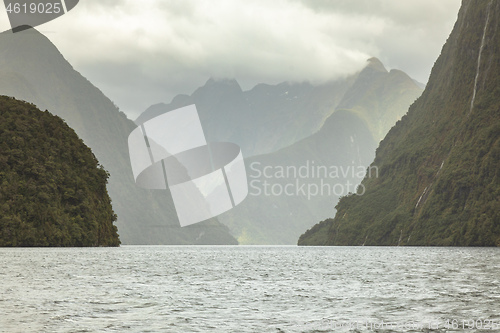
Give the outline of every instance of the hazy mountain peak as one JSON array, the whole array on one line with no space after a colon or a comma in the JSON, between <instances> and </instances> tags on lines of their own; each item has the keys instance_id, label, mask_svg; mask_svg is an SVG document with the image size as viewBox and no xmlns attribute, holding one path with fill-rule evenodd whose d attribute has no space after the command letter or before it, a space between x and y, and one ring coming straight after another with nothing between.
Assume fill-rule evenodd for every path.
<instances>
[{"instance_id":1,"label":"hazy mountain peak","mask_svg":"<svg viewBox=\"0 0 500 333\"><path fill-rule=\"evenodd\" d=\"M364 68L369 68L374 70L386 73L388 72L384 65L383 64L378 58L374 57L367 59L367 66Z\"/></svg>"},{"instance_id":2,"label":"hazy mountain peak","mask_svg":"<svg viewBox=\"0 0 500 333\"><path fill-rule=\"evenodd\" d=\"M237 80L233 79L224 78L220 79L218 78L216 79L212 77L207 80L207 81L204 86L205 87L218 87L231 88L235 88L241 92L242 90Z\"/></svg>"}]
</instances>

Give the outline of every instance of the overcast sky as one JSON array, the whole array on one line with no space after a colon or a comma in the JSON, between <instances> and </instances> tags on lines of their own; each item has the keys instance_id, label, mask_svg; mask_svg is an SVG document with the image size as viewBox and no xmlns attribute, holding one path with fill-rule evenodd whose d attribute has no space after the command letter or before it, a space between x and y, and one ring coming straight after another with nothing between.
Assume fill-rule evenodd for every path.
<instances>
[{"instance_id":1,"label":"overcast sky","mask_svg":"<svg viewBox=\"0 0 500 333\"><path fill-rule=\"evenodd\" d=\"M285 81L307 81L319 83L355 72L363 66L367 58L375 55L389 68L401 69L424 84L436 59L455 22L461 1L456 0L147 0L80 0L79 4L64 16L36 28L50 39L73 66L99 88L133 119L151 104L170 101L177 93L190 94L210 77L221 78L236 78L245 91L260 82L273 84ZM4 11L0 17L2 31L9 29L7 16Z\"/></svg>"}]
</instances>

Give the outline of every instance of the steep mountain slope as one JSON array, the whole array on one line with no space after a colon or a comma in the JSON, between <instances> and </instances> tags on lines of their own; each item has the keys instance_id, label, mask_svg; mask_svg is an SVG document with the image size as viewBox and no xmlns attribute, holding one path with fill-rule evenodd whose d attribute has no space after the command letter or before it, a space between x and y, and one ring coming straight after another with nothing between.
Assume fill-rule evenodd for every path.
<instances>
[{"instance_id":1,"label":"steep mountain slope","mask_svg":"<svg viewBox=\"0 0 500 333\"><path fill-rule=\"evenodd\" d=\"M99 164L92 152L60 118L39 110L34 105L0 95L0 246L116 246L120 244L116 227L112 224L116 220L106 188L108 174Z\"/></svg>"},{"instance_id":2,"label":"steep mountain slope","mask_svg":"<svg viewBox=\"0 0 500 333\"><path fill-rule=\"evenodd\" d=\"M13 34L10 30L0 34L0 94L16 97L33 103L42 110L46 109L64 119L94 152L100 162L111 174L108 187L114 210L118 216L117 224L122 242L126 244L177 244L212 243L232 244L236 242L224 226L214 220L186 228L180 229L170 193L163 191L150 191L139 188L134 183L128 154L127 139L129 134L136 126L100 91L81 75L73 69L50 41L34 29L30 29Z\"/></svg>"},{"instance_id":3,"label":"steep mountain slope","mask_svg":"<svg viewBox=\"0 0 500 333\"><path fill-rule=\"evenodd\" d=\"M335 218L326 220L313 227L300 237L298 245L426 245L455 246L500 246L500 10L500 2L493 0L464 0L454 28L433 68L427 87L422 95L411 107L408 113L387 135L380 145L373 163L380 171L380 177L364 179L366 194L359 196L353 195L340 200Z\"/></svg>"},{"instance_id":4,"label":"steep mountain slope","mask_svg":"<svg viewBox=\"0 0 500 333\"><path fill-rule=\"evenodd\" d=\"M247 158L246 162L249 181L250 193L246 200L234 209L219 216L219 220L228 226L241 244L294 244L301 233L317 221L332 216L339 197L355 191L364 176L366 168L373 159L380 133L387 130L405 113L420 91L411 78L402 72L393 70L389 73L378 60L373 58L369 60L367 66L357 75L356 79L344 95L337 110L329 117L318 132L276 152ZM258 136L266 136L260 130Z\"/></svg>"}]
</instances>

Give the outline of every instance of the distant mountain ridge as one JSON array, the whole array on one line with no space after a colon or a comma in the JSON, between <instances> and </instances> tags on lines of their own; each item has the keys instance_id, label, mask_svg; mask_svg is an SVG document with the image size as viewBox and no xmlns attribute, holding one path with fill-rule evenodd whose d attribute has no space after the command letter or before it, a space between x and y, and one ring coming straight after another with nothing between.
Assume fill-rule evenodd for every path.
<instances>
[{"instance_id":1,"label":"distant mountain ridge","mask_svg":"<svg viewBox=\"0 0 500 333\"><path fill-rule=\"evenodd\" d=\"M429 81L423 94L411 107L407 115L391 129L378 148L374 163L380 170L380 178L362 180L367 192L362 196L348 196L339 201L335 218L323 221L304 233L298 241L298 245L406 245L437 246L500 246L500 23L500 2L492 0L463 0L457 21L432 70Z\"/></svg>"},{"instance_id":2,"label":"distant mountain ridge","mask_svg":"<svg viewBox=\"0 0 500 333\"><path fill-rule=\"evenodd\" d=\"M229 141L239 144L246 157L270 153L289 146L319 131L328 117L338 110L345 109L356 113L366 122L369 129L376 140L381 140L385 134L404 113L402 111L421 94L422 90L408 75L398 70L387 71L382 63L376 58L370 58L364 70L347 77L316 86L306 82L300 83L292 83L284 82L277 85L258 84L250 90L244 92L235 79L210 79L201 87L197 89L190 95L176 95L169 104L161 103L153 105L144 111L135 121L138 124L166 112L191 104L196 104L208 141Z\"/></svg>"},{"instance_id":3,"label":"distant mountain ridge","mask_svg":"<svg viewBox=\"0 0 500 333\"><path fill-rule=\"evenodd\" d=\"M245 156L249 156L271 152L289 145L301 139L310 135L319 129L324 121L332 112L349 86L349 80L332 82L322 87L315 87L308 83L283 83L276 85L259 84L249 91L242 91L236 80L232 79L216 79L211 78L191 95L178 95L168 104L161 103L151 106L134 121L138 124L159 114L187 105L196 104L205 133L208 141L230 141L240 145Z\"/></svg>"}]
</instances>

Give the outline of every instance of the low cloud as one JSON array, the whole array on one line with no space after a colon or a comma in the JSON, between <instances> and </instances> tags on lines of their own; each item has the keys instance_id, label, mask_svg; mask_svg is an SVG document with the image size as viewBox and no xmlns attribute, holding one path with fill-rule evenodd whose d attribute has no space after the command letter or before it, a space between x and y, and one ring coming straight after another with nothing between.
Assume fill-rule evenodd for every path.
<instances>
[{"instance_id":1,"label":"low cloud","mask_svg":"<svg viewBox=\"0 0 500 333\"><path fill-rule=\"evenodd\" d=\"M73 66L100 88L118 105L133 117L150 105L162 101L168 102L177 93L190 93L210 77L234 77L247 89L258 82L275 83L286 81L309 81L318 83L344 76L360 69L370 56L377 56L390 68L402 69L419 81L426 81L431 68L456 19L460 0L429 0L413 1L387 0L248 0L244 1L228 0L169 0L136 1L132 0L84 0L65 16L39 27L51 39Z\"/></svg>"}]
</instances>

